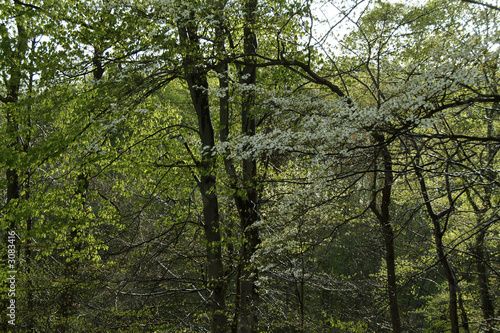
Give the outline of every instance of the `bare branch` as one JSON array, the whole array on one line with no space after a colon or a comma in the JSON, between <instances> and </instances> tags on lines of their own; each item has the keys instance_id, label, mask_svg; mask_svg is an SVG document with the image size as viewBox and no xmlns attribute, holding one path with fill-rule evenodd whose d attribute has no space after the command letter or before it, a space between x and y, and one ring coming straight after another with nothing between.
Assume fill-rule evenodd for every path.
<instances>
[{"instance_id":1,"label":"bare branch","mask_svg":"<svg viewBox=\"0 0 500 333\"><path fill-rule=\"evenodd\" d=\"M14 3L18 4L25 7L32 8L30 9L42 10L42 8L38 6L32 4L28 4L18 0L14 0Z\"/></svg>"},{"instance_id":2,"label":"bare branch","mask_svg":"<svg viewBox=\"0 0 500 333\"><path fill-rule=\"evenodd\" d=\"M489 8L495 10L500 11L500 7L498 7L494 5L489 4L477 1L469 0L462 0L463 2L472 3L470 4L475 4Z\"/></svg>"}]
</instances>

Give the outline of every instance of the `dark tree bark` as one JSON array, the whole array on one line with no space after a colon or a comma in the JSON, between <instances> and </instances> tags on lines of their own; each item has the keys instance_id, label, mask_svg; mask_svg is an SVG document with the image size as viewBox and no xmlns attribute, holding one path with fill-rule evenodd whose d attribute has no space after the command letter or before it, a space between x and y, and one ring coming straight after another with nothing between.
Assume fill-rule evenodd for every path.
<instances>
[{"instance_id":1,"label":"dark tree bark","mask_svg":"<svg viewBox=\"0 0 500 333\"><path fill-rule=\"evenodd\" d=\"M257 332L258 326L258 316L257 312L259 301L259 296L256 284L258 277L258 269L251 263L251 259L260 241L258 227L251 226L258 220L258 194L256 181L257 171L257 164L255 158L251 157L243 160L242 165L242 179L246 194L245 198L235 198L240 214L243 235L241 279L240 286L241 315L239 329L239 333L246 333ZM252 55L256 54L257 44L257 38L254 30L256 21L257 0L246 0L245 7L244 52L249 62L241 69L241 83L249 85L255 85L257 72L256 66L252 65ZM248 136L254 136L256 132L256 124L254 111L255 91L249 90L242 95L242 109L241 113L242 123L242 133Z\"/></svg>"},{"instance_id":2,"label":"dark tree bark","mask_svg":"<svg viewBox=\"0 0 500 333\"><path fill-rule=\"evenodd\" d=\"M214 131L211 119L208 90L208 83L206 71L194 66L203 64L200 47L200 42L195 25L191 19L189 22L182 22L179 26L179 33L181 45L184 49L183 65L185 73L185 79L189 88L192 102L198 118L198 130L203 149L202 159L198 164L201 174L197 181L203 204L203 226L205 234L207 263L207 286L211 294L209 304L211 312L211 331L215 333L222 333L227 331L226 294L224 271L222 256L221 236L218 199L216 191L216 158L212 156L212 149L215 144Z\"/></svg>"},{"instance_id":3,"label":"dark tree bark","mask_svg":"<svg viewBox=\"0 0 500 333\"><path fill-rule=\"evenodd\" d=\"M438 213L435 212L430 198L428 192L427 185L423 173L423 168L419 165L415 165L415 171L420 187L423 200L428 214L431 219L433 227L433 232L437 258L443 268L448 285L449 301L449 314L452 333L459 333L458 299L459 287L455 271L448 257L443 241L443 237L446 231L448 224L450 215L454 207L454 202L451 197L451 190L449 180L449 176L445 174L446 182L446 190L449 203L449 207L446 209ZM416 159L419 163L420 157L417 153ZM440 225L442 220L445 221L444 226Z\"/></svg>"},{"instance_id":4,"label":"dark tree bark","mask_svg":"<svg viewBox=\"0 0 500 333\"><path fill-rule=\"evenodd\" d=\"M374 189L374 197L370 205L370 208L377 218L381 226L385 250L385 255L387 274L387 283L389 304L390 314L393 332L398 333L402 333L397 293L397 282L395 256L394 243L394 234L391 222L390 210L392 187L394 180L392 161L391 155L389 151L383 135L378 133L373 135L379 145L379 152L382 159L383 169L383 177L384 181L382 189L382 197L378 208L376 202L376 193ZM374 178L374 188L376 186L376 172Z\"/></svg>"},{"instance_id":5,"label":"dark tree bark","mask_svg":"<svg viewBox=\"0 0 500 333\"><path fill-rule=\"evenodd\" d=\"M258 328L258 320L257 309L259 297L255 282L258 277L258 270L251 264L250 260L260 241L258 228L251 227L258 219L258 193L256 181L257 169L256 160L252 157L243 160L241 167L242 173L238 174L234 161L226 156L224 160L225 168L230 180L230 186L234 191L234 199L240 218L240 224L243 242L239 260L237 265L235 305L232 328L232 332L256 332ZM245 65L237 67L240 71L240 83L248 85L255 85L257 70L252 57L256 52L257 41L254 29L256 19L255 14L257 7L257 1L253 0L245 2L244 50L245 58ZM229 80L227 76L228 66L227 62L221 61L217 68L219 75L219 85L224 94L219 98L220 108L220 135L221 141L227 141L229 134L229 97L227 93L229 86ZM255 93L250 90L242 93L241 110L241 133L248 136L253 136L256 132L256 124L254 110ZM224 41L231 38L227 35L222 22L218 27L216 46L222 60L225 52ZM244 195L240 194L243 189ZM219 22L223 21L219 17Z\"/></svg>"}]
</instances>

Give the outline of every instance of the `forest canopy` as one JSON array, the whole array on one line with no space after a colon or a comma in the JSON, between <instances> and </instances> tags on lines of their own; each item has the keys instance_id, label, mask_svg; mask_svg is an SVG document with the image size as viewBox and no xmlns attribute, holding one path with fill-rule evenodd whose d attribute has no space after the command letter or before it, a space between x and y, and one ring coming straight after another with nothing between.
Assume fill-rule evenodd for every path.
<instances>
[{"instance_id":1,"label":"forest canopy","mask_svg":"<svg viewBox=\"0 0 500 333\"><path fill-rule=\"evenodd\" d=\"M5 332L411 332L496 332L500 330L500 297L499 94L500 8L494 1L272 0L0 0L0 138L1 330Z\"/></svg>"}]
</instances>

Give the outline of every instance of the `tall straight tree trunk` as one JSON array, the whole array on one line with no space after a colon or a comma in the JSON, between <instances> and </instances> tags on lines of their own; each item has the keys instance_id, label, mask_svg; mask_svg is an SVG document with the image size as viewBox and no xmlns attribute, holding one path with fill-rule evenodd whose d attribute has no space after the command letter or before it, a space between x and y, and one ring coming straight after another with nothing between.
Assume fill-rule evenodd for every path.
<instances>
[{"instance_id":1,"label":"tall straight tree trunk","mask_svg":"<svg viewBox=\"0 0 500 333\"><path fill-rule=\"evenodd\" d=\"M202 159L198 164L201 174L198 180L198 187L201 194L203 205L203 226L205 234L207 263L207 286L210 292L211 329L212 333L225 333L227 329L226 293L222 252L218 197L216 191L216 157L212 156L212 150L215 144L214 131L211 119L208 90L208 82L206 72L198 67L204 62L201 53L199 39L194 21L192 20L180 23L179 30L180 41L185 50L185 54L183 58L183 65L185 73L185 79L189 88L192 102L198 118L198 129L201 143L203 148Z\"/></svg>"},{"instance_id":2,"label":"tall straight tree trunk","mask_svg":"<svg viewBox=\"0 0 500 333\"><path fill-rule=\"evenodd\" d=\"M205 150L200 165L202 172L198 185L202 198L203 205L204 227L206 242L206 250L208 266L208 286L211 292L210 304L212 316L212 332L226 332L227 316L225 306L226 297L225 293L224 272L222 257L221 232L220 228L219 209L218 198L215 190L216 186L216 179L215 168L216 158L211 156L211 150L214 146L214 134L210 116L209 103L207 92L208 83L205 75L187 73L186 78L191 94L192 100L198 115L199 129L201 141Z\"/></svg>"},{"instance_id":3,"label":"tall straight tree trunk","mask_svg":"<svg viewBox=\"0 0 500 333\"><path fill-rule=\"evenodd\" d=\"M243 160L242 165L242 178L246 194L245 198L236 200L240 214L243 237L241 268L240 294L241 308L241 315L239 329L240 333L258 332L258 314L259 296L256 284L258 277L258 269L252 264L251 260L260 241L258 228L252 225L258 220L258 193L256 184L257 164L254 157L250 157ZM257 38L255 33L257 0L246 0L245 5L244 50L247 64L241 69L241 83L252 86L256 84L257 68L252 64L257 48ZM247 136L254 136L256 132L255 109L255 92L250 89L243 92L241 110L242 125L241 132Z\"/></svg>"},{"instance_id":4,"label":"tall straight tree trunk","mask_svg":"<svg viewBox=\"0 0 500 333\"><path fill-rule=\"evenodd\" d=\"M387 282L389 305L392 328L394 333L400 333L402 332L397 293L397 282L394 243L394 235L393 228L391 224L390 210L391 200L392 186L394 179L391 155L385 142L382 134L374 134L377 143L381 145L380 149L380 153L383 163L383 169L384 183L382 189L382 196L379 209L376 205L376 197L371 201L370 208L377 218L381 226L385 249L385 257L387 273ZM376 175L374 178L374 187L376 187Z\"/></svg>"},{"instance_id":5,"label":"tall straight tree trunk","mask_svg":"<svg viewBox=\"0 0 500 333\"><path fill-rule=\"evenodd\" d=\"M230 128L229 115L230 110L229 101L229 80L228 73L229 67L227 62L223 61L217 66L217 70L219 77L219 88L221 92L219 99L219 116L220 126L219 133L221 142L227 142L229 137L229 126ZM232 317L231 332L236 333L238 330L238 325L240 316L241 296L240 279L241 281L241 266L238 262L236 269L236 286L234 306L234 311ZM237 207L241 198L237 195L238 183L238 175L232 159L231 160L226 153L224 157L224 165L226 173L229 177L229 186L235 192L234 197ZM217 34L218 38L216 45L219 56L223 60L225 52L225 35L222 16L217 16L217 21L219 22ZM234 255L234 245L229 243L228 247L229 253ZM218 10L222 12L224 9L224 0ZM234 263L232 267L228 267L229 270L234 268Z\"/></svg>"}]
</instances>

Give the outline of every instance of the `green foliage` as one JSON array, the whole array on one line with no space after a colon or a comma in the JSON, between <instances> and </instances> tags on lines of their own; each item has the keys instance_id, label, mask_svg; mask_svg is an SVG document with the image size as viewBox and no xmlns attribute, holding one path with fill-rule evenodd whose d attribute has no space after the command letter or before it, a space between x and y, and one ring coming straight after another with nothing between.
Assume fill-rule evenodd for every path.
<instances>
[{"instance_id":1,"label":"green foliage","mask_svg":"<svg viewBox=\"0 0 500 333\"><path fill-rule=\"evenodd\" d=\"M390 332L384 228L372 208L382 206L383 190L392 192L387 212L394 242L397 294L403 331L439 332L451 329L448 286L435 245L440 238L457 279L461 314L468 316L470 331L487 331L489 321L497 324L499 318L488 318L486 297L499 314L498 185L498 11L460 1L430 1L420 4L386 2L260 1L251 13L252 1L78 1L6 1L0 1L0 206L2 312L8 301L6 236L9 231L16 231L16 321L22 329L44 332L209 332L213 317L223 315L232 329L241 325L249 308L259 320L256 329L267 332ZM383 147L390 156L393 180L384 187L388 170L382 161ZM244 284L252 283L255 308L241 295ZM206 220L209 200L218 204L211 221ZM324 20L318 8L337 13L336 20ZM211 125L213 145L206 147L203 135ZM250 34L258 41L254 52L247 54ZM214 306L215 293L224 294L225 305ZM207 83L207 87L193 86L190 77ZM435 220L429 211L445 212ZM255 65L255 83L248 74Z\"/></svg>"}]
</instances>

